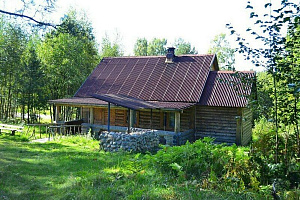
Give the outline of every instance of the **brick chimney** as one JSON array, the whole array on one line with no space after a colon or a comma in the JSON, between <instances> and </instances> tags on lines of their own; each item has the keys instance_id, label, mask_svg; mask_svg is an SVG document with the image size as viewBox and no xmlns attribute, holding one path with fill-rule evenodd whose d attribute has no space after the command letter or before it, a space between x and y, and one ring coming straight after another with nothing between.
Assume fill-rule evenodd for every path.
<instances>
[{"instance_id":1,"label":"brick chimney","mask_svg":"<svg viewBox=\"0 0 300 200\"><path fill-rule=\"evenodd\" d=\"M166 60L165 63L173 63L175 59L175 48L173 47L168 47L166 56Z\"/></svg>"}]
</instances>

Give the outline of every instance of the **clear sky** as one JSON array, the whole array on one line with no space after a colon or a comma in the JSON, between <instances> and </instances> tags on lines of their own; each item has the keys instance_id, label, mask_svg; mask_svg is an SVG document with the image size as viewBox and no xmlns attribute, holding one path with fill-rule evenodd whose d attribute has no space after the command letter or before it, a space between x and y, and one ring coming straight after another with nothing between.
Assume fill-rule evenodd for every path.
<instances>
[{"instance_id":1,"label":"clear sky","mask_svg":"<svg viewBox=\"0 0 300 200\"><path fill-rule=\"evenodd\" d=\"M247 0L153 0L149 1L139 0L68 0L57 0L58 15L61 16L65 13L72 7L78 10L84 10L91 22L94 29L96 37L99 43L106 33L112 37L118 32L121 37L121 41L125 55L133 55L133 49L135 41L139 38L145 37L149 41L155 37L160 38L166 38L170 47L175 39L180 37L189 42L197 49L200 54L207 53L210 43L214 36L223 32L230 35L225 26L229 22L241 33L254 23L249 18L249 11L245 9L247 4ZM243 61L242 56L236 56L236 68L239 70L249 70L254 67ZM252 0L254 6L263 7L264 3L270 2L267 0ZM234 38L229 38L228 38L234 47Z\"/></svg>"},{"instance_id":2,"label":"clear sky","mask_svg":"<svg viewBox=\"0 0 300 200\"><path fill-rule=\"evenodd\" d=\"M103 1L95 0L58 0L57 5L61 13L65 13L70 7L80 10L84 10L91 21L95 30L96 37L101 40L106 31L111 36L117 31L121 34L125 52L127 54L132 54L133 45L138 37L144 37L149 40L155 37L162 38L166 38L171 43L177 38L181 37L190 42L202 53L206 53L209 45L214 36L222 32L226 32L225 24L230 22L238 27L245 26L245 22L249 17L245 9L246 5L246 1L242 0L210 0L206 1L200 0L153 0L149 1L137 0L107 0Z\"/></svg>"}]
</instances>

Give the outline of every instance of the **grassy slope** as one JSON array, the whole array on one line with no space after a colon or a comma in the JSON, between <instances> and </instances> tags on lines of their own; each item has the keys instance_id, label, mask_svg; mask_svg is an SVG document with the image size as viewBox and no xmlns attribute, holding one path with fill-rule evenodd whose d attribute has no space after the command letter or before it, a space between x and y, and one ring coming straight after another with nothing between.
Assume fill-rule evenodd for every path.
<instances>
[{"instance_id":1,"label":"grassy slope","mask_svg":"<svg viewBox=\"0 0 300 200\"><path fill-rule=\"evenodd\" d=\"M155 166L151 166L143 156L139 160L136 154L118 153L106 153L98 150L98 142L81 137L71 137L67 139L45 143L32 143L24 142L25 139L19 136L8 136L0 135L0 199L248 199L246 194L239 194L219 193L203 190L195 184L178 184L177 179L162 174L156 170Z\"/></svg>"}]
</instances>

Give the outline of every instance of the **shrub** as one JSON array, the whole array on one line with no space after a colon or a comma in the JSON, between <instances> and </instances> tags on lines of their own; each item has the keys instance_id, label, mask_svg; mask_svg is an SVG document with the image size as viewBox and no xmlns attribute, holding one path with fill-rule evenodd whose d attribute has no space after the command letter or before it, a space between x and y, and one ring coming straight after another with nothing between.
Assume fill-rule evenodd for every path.
<instances>
[{"instance_id":1,"label":"shrub","mask_svg":"<svg viewBox=\"0 0 300 200\"><path fill-rule=\"evenodd\" d=\"M239 147L235 145L231 146L227 146L220 144L214 144L212 138L205 138L202 140L198 140L192 144L188 143L182 146L167 147L157 152L157 154L153 156L153 163L164 173L178 177L178 181L186 180L187 181L198 180L204 188L216 188L227 191L243 191L246 187L258 190L259 181L256 178L257 175L253 169L254 164L250 162L250 157L248 156L249 148Z\"/></svg>"}]
</instances>

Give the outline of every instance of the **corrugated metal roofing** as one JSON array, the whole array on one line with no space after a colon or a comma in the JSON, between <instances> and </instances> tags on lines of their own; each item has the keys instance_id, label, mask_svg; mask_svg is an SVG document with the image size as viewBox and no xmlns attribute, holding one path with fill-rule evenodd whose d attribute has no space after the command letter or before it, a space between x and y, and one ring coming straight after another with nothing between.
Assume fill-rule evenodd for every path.
<instances>
[{"instance_id":1,"label":"corrugated metal roofing","mask_svg":"<svg viewBox=\"0 0 300 200\"><path fill-rule=\"evenodd\" d=\"M75 95L77 97L90 97L94 94L120 94L148 101L161 101L165 102L169 101L180 102L198 102L200 98L212 64L214 60L214 55L189 55L185 56L179 56L175 58L174 63L165 64L165 56L137 57L126 57L104 58L88 78Z\"/></svg>"},{"instance_id":2,"label":"corrugated metal roofing","mask_svg":"<svg viewBox=\"0 0 300 200\"><path fill-rule=\"evenodd\" d=\"M59 104L64 105L99 105L107 106L107 102L100 100L96 98L88 98L72 97L73 98L58 99L54 100L50 100L49 103Z\"/></svg>"},{"instance_id":3,"label":"corrugated metal roofing","mask_svg":"<svg viewBox=\"0 0 300 200\"><path fill-rule=\"evenodd\" d=\"M143 100L127 96L123 95L111 94L106 94L98 95L96 94L92 96L94 97L107 102L112 103L116 105L128 108L135 110L142 109L156 109L157 107L156 105L149 102L147 102Z\"/></svg>"},{"instance_id":4,"label":"corrugated metal roofing","mask_svg":"<svg viewBox=\"0 0 300 200\"><path fill-rule=\"evenodd\" d=\"M183 109L191 106L196 104L196 103L174 102L160 102L146 101L122 95L118 95L107 94L103 95L93 95L96 97L89 98L85 98L77 97L62 99L51 100L48 102L61 105L67 105L80 106L84 105L89 106L107 106L108 102L112 103L115 105L125 107L136 110L141 109L179 109Z\"/></svg>"},{"instance_id":5,"label":"corrugated metal roofing","mask_svg":"<svg viewBox=\"0 0 300 200\"><path fill-rule=\"evenodd\" d=\"M170 109L177 109L179 110L187 108L192 106L196 104L194 101L194 103L178 102L150 102L152 103L158 106L156 107L158 108L167 110Z\"/></svg>"},{"instance_id":6,"label":"corrugated metal roofing","mask_svg":"<svg viewBox=\"0 0 300 200\"><path fill-rule=\"evenodd\" d=\"M211 71L208 78L203 92L200 101L199 105L213 106L236 107L246 107L248 104L248 97L251 93L252 86L253 82L253 78L255 77L255 72L240 72L218 71Z\"/></svg>"}]
</instances>

